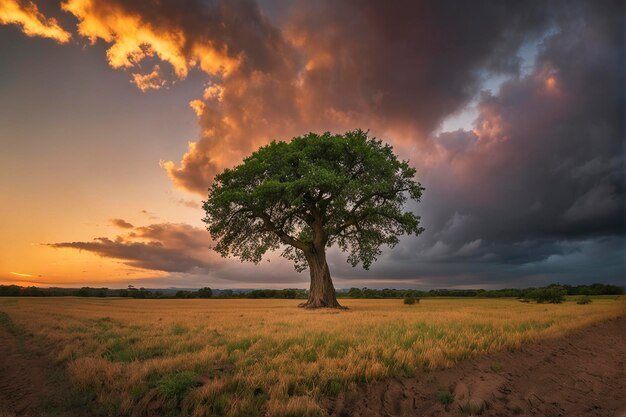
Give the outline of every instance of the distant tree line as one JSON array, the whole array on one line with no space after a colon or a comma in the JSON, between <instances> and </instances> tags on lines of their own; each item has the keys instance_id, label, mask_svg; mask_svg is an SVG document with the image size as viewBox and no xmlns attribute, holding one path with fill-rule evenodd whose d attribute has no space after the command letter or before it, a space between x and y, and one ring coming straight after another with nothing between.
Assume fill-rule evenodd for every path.
<instances>
[{"instance_id":1,"label":"distant tree line","mask_svg":"<svg viewBox=\"0 0 626 417\"><path fill-rule=\"evenodd\" d=\"M46 288L41 288L33 286L27 287L23 287L15 285L0 285L0 296L23 296L38 297L61 296L96 297L123 297L143 299L150 298L210 298L213 293L212 289L207 287L192 291L186 291L166 292L159 290L152 290L141 287L137 288L131 285L124 289L95 288L91 287L73 288L60 288L56 287Z\"/></svg>"},{"instance_id":2,"label":"distant tree line","mask_svg":"<svg viewBox=\"0 0 626 417\"><path fill-rule=\"evenodd\" d=\"M0 296L24 296L37 297L60 296L99 297L125 297L142 299L147 298L230 298L273 299L306 299L309 291L302 289L261 289L234 291L230 290L213 290L207 287L196 290L172 290L168 291L147 289L142 287L136 288L131 285L124 289L95 288L91 287L73 288L41 288L33 286L25 287L14 285L0 285ZM410 289L386 289L352 288L347 291L338 292L337 298L359 298L370 299L399 298L457 297L498 298L507 297L540 302L552 302L567 295L619 295L624 294L624 287L597 283L596 284L575 286L555 284L539 288L486 290L482 289L435 289L427 291Z\"/></svg>"},{"instance_id":3,"label":"distant tree line","mask_svg":"<svg viewBox=\"0 0 626 417\"><path fill-rule=\"evenodd\" d=\"M400 298L411 297L415 298L434 297L461 297L500 298L505 297L536 300L542 298L542 294L553 292L555 291L564 295L619 295L624 294L624 288L619 286L595 283L597 284L573 286L569 285L552 284L546 287L518 289L510 288L493 290L475 289L435 289L427 291L410 289L384 289L380 290L367 288L352 288L346 292L338 294L339 297L348 298L367 298L371 299L380 298Z\"/></svg>"}]
</instances>

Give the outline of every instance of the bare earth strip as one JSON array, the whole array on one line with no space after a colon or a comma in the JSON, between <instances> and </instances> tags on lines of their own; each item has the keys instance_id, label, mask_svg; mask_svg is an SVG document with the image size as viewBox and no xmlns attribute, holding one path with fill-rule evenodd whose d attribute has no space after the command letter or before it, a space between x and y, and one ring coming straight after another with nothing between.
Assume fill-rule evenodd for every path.
<instances>
[{"instance_id":1,"label":"bare earth strip","mask_svg":"<svg viewBox=\"0 0 626 417\"><path fill-rule=\"evenodd\" d=\"M399 378L361 385L356 392L342 394L325 402L328 413L333 417L356 416L366 417L383 416L454 416L478 414L482 416L501 416L626 417L626 316L592 325L559 339L547 340L527 345L515 352L502 352L465 361L450 369L423 373L414 378ZM454 393L454 403L444 406L437 398L437 393L442 391Z\"/></svg>"},{"instance_id":2,"label":"bare earth strip","mask_svg":"<svg viewBox=\"0 0 626 417\"><path fill-rule=\"evenodd\" d=\"M0 325L0 416L7 415L32 416L42 396L47 394L48 390L45 373L46 365L40 358L28 357L22 350L15 335L8 331L5 327Z\"/></svg>"},{"instance_id":3,"label":"bare earth strip","mask_svg":"<svg viewBox=\"0 0 626 417\"><path fill-rule=\"evenodd\" d=\"M18 334L0 323L0 417L36 417L49 415L41 412L42 407L48 406L59 409L59 403L67 400L68 391L56 381L51 378L58 371L44 352L35 352L21 340ZM63 411L64 416L74 415Z\"/></svg>"}]
</instances>

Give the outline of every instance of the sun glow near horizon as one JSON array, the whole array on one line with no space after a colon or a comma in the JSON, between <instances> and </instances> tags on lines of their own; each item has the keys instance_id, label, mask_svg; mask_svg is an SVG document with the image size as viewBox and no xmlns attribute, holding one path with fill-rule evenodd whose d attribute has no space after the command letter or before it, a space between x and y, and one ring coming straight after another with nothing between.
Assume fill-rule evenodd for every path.
<instances>
[{"instance_id":1,"label":"sun glow near horizon","mask_svg":"<svg viewBox=\"0 0 626 417\"><path fill-rule=\"evenodd\" d=\"M15 272L11 271L10 274L21 277L33 277L35 276L31 274Z\"/></svg>"}]
</instances>

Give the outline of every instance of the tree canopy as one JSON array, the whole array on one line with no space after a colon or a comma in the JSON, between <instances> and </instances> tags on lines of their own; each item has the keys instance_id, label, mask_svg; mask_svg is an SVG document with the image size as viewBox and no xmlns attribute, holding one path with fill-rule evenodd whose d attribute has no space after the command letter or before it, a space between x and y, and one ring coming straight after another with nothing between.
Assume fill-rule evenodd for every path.
<instances>
[{"instance_id":1,"label":"tree canopy","mask_svg":"<svg viewBox=\"0 0 626 417\"><path fill-rule=\"evenodd\" d=\"M216 244L214 249L224 256L234 255L244 261L259 262L265 253L284 247L283 256L294 261L297 270L312 268L312 286L314 265L323 273L326 268L325 249L335 245L348 254L348 262L354 266L360 264L367 270L380 254L382 245L395 246L403 234L419 234L423 231L417 215L404 209L408 199L419 201L424 187L414 180L415 170L405 161L398 159L391 146L368 136L368 132L356 130L341 134L309 134L294 138L289 142L273 142L261 148L245 159L241 165L217 175L203 206L206 213L204 220Z\"/></svg>"}]
</instances>

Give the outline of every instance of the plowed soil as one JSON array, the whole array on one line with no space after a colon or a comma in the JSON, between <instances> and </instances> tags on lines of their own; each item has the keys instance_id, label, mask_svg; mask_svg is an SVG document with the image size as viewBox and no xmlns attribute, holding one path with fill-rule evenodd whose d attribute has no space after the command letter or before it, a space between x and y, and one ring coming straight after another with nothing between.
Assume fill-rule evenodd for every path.
<instances>
[{"instance_id":1,"label":"plowed soil","mask_svg":"<svg viewBox=\"0 0 626 417\"><path fill-rule=\"evenodd\" d=\"M356 392L342 393L326 402L327 412L333 417L356 416L364 417L385 416L460 416L479 415L483 416L626 417L626 316L593 325L558 339L542 341L524 346L522 350L492 354L465 361L450 369L424 372L413 378L399 378L360 385ZM444 405L446 393L453 394L452 402Z\"/></svg>"}]
</instances>

